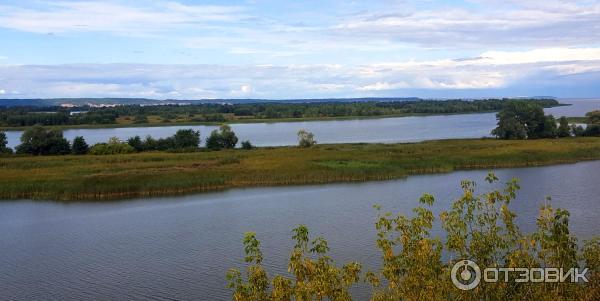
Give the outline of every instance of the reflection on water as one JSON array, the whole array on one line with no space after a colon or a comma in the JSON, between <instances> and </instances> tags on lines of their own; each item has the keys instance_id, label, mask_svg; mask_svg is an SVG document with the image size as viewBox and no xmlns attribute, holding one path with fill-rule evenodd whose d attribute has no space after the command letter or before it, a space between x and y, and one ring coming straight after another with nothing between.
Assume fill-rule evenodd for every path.
<instances>
[{"instance_id":1,"label":"reflection on water","mask_svg":"<svg viewBox=\"0 0 600 301\"><path fill-rule=\"evenodd\" d=\"M436 195L435 213L447 208L451 200L460 194L459 181L466 178L478 180L480 189L485 188L483 180L488 171L463 171L446 174L415 176L402 180L348 184L241 189L195 195L110 203L74 204L22 201L0 202L0 300L120 300L127 299L150 300L226 300L230 298L224 275L229 267L242 267L243 253L241 241L244 231L255 231L262 242L267 268L272 272L284 273L291 246L291 228L298 224L306 224L313 234L322 234L329 240L333 257L337 262L358 260L368 268L376 267L380 261L375 246L374 224L376 213L372 206L377 203L387 210L409 214L423 191ZM600 161L567 165L497 170L497 175L503 180L519 177L523 188L511 206L518 214L518 224L527 233L533 229L538 208L547 194L553 197L553 204L570 210L572 230L581 237L589 238L600 233L600 188L598 184ZM355 292L358 299L365 296L367 290L360 288Z\"/></svg>"}]
</instances>

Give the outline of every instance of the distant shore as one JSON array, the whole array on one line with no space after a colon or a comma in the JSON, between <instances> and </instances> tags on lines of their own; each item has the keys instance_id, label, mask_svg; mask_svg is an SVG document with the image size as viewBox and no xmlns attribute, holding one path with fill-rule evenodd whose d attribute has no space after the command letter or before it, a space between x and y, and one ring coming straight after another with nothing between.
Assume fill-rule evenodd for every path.
<instances>
[{"instance_id":1,"label":"distant shore","mask_svg":"<svg viewBox=\"0 0 600 301\"><path fill-rule=\"evenodd\" d=\"M362 120L391 118L414 117L443 116L483 114L494 113L498 111L482 111L478 112L456 113L432 114L421 113L399 114L388 115L366 116L351 116L302 118L283 118L259 119L253 118L232 120L221 122L180 122L158 123L139 123L117 124L103 124L73 125L43 126L49 128L55 128L64 130L73 129L92 129L117 128L159 127L182 126L217 126L225 124L241 124L264 123L299 122L322 121ZM23 131L33 126L23 126L21 127L0 127L0 131ZM578 120L586 117L568 117L574 120Z\"/></svg>"},{"instance_id":2,"label":"distant shore","mask_svg":"<svg viewBox=\"0 0 600 301\"><path fill-rule=\"evenodd\" d=\"M73 156L18 156L0 157L0 199L32 199L66 201L96 201L194 193L240 187L310 184L396 179L416 174L443 173L458 170L506 168L570 163L587 160L600 160L600 138L587 137L537 140L458 139L396 144L325 144L306 149L295 147L274 147L245 150L202 151L190 153L153 152L118 155L95 156L91 155Z\"/></svg>"},{"instance_id":3,"label":"distant shore","mask_svg":"<svg viewBox=\"0 0 600 301\"><path fill-rule=\"evenodd\" d=\"M40 111L6 111L1 117L5 119L0 129L6 131L18 131L30 128L35 124L41 124L50 127L61 129L129 128L144 127L191 126L202 125L208 126L226 124L326 121L435 116L493 113L499 111L508 99L490 99L476 102L462 100L377 103L340 103L336 104L322 103L300 104L258 104L242 105L235 107L222 106L217 108L213 106L165 107L130 107L106 108L99 112L97 111L86 113L85 118L78 118L79 114L71 114L67 112L52 111L48 112ZM546 108L567 106L571 104L560 104L555 100L529 99Z\"/></svg>"}]
</instances>

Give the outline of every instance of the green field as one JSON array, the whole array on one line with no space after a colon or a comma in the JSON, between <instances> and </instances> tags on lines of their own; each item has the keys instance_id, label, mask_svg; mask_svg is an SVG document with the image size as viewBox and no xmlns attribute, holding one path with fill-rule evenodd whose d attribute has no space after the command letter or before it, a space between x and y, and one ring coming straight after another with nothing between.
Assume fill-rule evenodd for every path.
<instances>
[{"instance_id":1,"label":"green field","mask_svg":"<svg viewBox=\"0 0 600 301\"><path fill-rule=\"evenodd\" d=\"M399 144L342 144L320 145L306 149L294 147L261 148L247 151L243 150L206 151L191 153L175 153L153 152L124 155L94 156L14 156L0 158L0 199L43 199L67 201L80 200L102 200L190 193L240 187L326 183L392 179L405 177L412 174L436 173L467 169L485 169L555 164L600 159L600 137L540 140L509 140L483 139L447 140Z\"/></svg>"}]
</instances>

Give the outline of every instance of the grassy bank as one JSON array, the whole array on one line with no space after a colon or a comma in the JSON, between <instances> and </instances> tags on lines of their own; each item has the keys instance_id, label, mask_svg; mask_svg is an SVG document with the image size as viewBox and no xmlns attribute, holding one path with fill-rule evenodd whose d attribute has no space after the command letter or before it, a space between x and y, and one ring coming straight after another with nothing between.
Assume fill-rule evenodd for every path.
<instances>
[{"instance_id":1,"label":"grassy bank","mask_svg":"<svg viewBox=\"0 0 600 301\"><path fill-rule=\"evenodd\" d=\"M249 151L240 150L188 153L146 153L107 156L11 157L0 158L0 199L47 199L67 201L78 200L99 200L189 193L238 187L325 183L392 179L414 174L446 172L462 169L480 169L544 165L600 159L600 138L571 138L566 139L508 141L491 139L446 140L406 144L343 144L321 145L308 149L292 147L262 148Z\"/></svg>"}]
</instances>

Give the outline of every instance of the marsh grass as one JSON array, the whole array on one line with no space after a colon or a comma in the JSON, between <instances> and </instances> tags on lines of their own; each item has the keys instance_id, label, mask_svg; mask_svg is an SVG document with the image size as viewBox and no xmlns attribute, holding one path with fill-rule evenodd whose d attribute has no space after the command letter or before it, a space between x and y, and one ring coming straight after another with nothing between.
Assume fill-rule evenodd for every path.
<instances>
[{"instance_id":1,"label":"marsh grass","mask_svg":"<svg viewBox=\"0 0 600 301\"><path fill-rule=\"evenodd\" d=\"M0 157L0 199L45 199L65 201L82 200L103 200L179 194L217 190L238 187L308 184L394 179L416 174L450 172L455 170L534 166L600 159L600 138L589 137L542 140L508 140L482 139L446 140L399 144L340 144L320 145L305 149L293 147L260 148L249 151L236 149L211 152L177 153L155 152L102 156L22 156Z\"/></svg>"}]
</instances>

